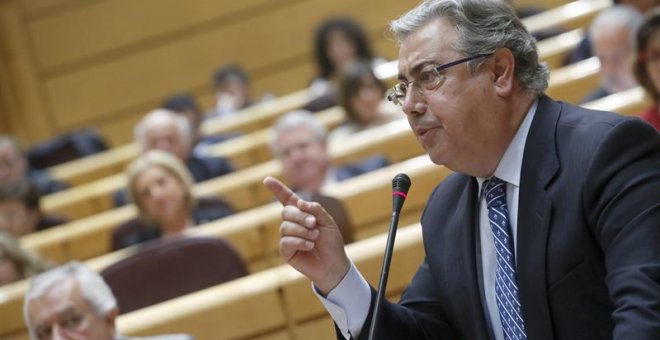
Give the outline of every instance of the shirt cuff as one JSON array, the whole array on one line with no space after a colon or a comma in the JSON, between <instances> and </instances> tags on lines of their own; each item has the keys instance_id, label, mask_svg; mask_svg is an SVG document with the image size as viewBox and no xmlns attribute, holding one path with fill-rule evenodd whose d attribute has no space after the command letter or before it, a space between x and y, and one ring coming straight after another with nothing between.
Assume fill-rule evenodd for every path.
<instances>
[{"instance_id":1,"label":"shirt cuff","mask_svg":"<svg viewBox=\"0 0 660 340\"><path fill-rule=\"evenodd\" d=\"M345 339L350 339L352 335L355 339L360 332L365 322L368 315L371 301L371 290L368 283L357 269L352 262L351 267L345 276L335 288L329 292L328 297L323 297L313 285L313 290L332 318L341 332Z\"/></svg>"}]
</instances>

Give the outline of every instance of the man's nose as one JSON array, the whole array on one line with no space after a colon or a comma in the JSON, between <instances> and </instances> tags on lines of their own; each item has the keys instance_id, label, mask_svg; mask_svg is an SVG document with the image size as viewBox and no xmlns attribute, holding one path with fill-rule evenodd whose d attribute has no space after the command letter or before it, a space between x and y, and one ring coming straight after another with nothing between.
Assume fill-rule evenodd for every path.
<instances>
[{"instance_id":1,"label":"man's nose","mask_svg":"<svg viewBox=\"0 0 660 340\"><path fill-rule=\"evenodd\" d=\"M408 115L416 115L423 114L426 110L426 105L425 98L423 95L413 88L406 92L402 105L402 110Z\"/></svg>"},{"instance_id":2,"label":"man's nose","mask_svg":"<svg viewBox=\"0 0 660 340\"><path fill-rule=\"evenodd\" d=\"M51 339L54 340L68 340L70 339L66 337L64 329L60 326L56 324L55 324L52 329L52 334Z\"/></svg>"},{"instance_id":3,"label":"man's nose","mask_svg":"<svg viewBox=\"0 0 660 340\"><path fill-rule=\"evenodd\" d=\"M290 150L290 157L293 159L299 159L305 155L307 149L310 145L311 142L306 142L306 143L298 145L294 147Z\"/></svg>"}]
</instances>

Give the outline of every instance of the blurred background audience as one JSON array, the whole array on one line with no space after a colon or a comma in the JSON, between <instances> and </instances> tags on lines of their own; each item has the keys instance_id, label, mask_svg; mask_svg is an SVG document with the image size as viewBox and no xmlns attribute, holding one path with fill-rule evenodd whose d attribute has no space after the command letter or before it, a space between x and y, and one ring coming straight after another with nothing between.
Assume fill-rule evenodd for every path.
<instances>
[{"instance_id":1,"label":"blurred background audience","mask_svg":"<svg viewBox=\"0 0 660 340\"><path fill-rule=\"evenodd\" d=\"M192 152L193 144L193 129L189 120L182 115L178 115L168 109L156 109L146 114L134 129L135 140L143 153L153 150L160 150L172 154L185 164L195 183L207 180L230 173L234 170L228 159L221 157L200 156ZM113 200L116 207L127 203L125 194L123 190L115 193Z\"/></svg>"},{"instance_id":2,"label":"blurred background audience","mask_svg":"<svg viewBox=\"0 0 660 340\"><path fill-rule=\"evenodd\" d=\"M0 184L4 184L26 178L33 182L37 188L40 195L48 194L66 189L68 185L55 180L49 175L47 171L34 169L30 169L28 161L18 142L13 136L7 135L0 135Z\"/></svg>"},{"instance_id":3,"label":"blurred background audience","mask_svg":"<svg viewBox=\"0 0 660 340\"><path fill-rule=\"evenodd\" d=\"M316 29L313 48L315 61L317 69L317 75L312 81L309 87L310 95L314 99L303 108L315 112L336 105L338 88L337 81L338 75L354 61L363 61L369 63L374 67L384 63L385 59L377 57L373 53L366 33L358 22L350 18L331 18L321 23Z\"/></svg>"},{"instance_id":4,"label":"blurred background audience","mask_svg":"<svg viewBox=\"0 0 660 340\"><path fill-rule=\"evenodd\" d=\"M220 135L203 136L200 130L204 118L204 114L201 108L193 96L188 93L176 93L166 98L161 107L183 116L187 118L190 123L192 134L193 147L192 152L195 157L203 158L207 156L207 149L209 146L240 135L236 133L228 133Z\"/></svg>"},{"instance_id":5,"label":"blurred background audience","mask_svg":"<svg viewBox=\"0 0 660 340\"><path fill-rule=\"evenodd\" d=\"M339 80L339 104L344 110L347 116L347 120L339 126L331 131L328 138L330 142L336 141L368 128L376 126L398 119L405 118L400 109L389 101L385 99L385 93L387 89L387 85L376 77L370 64L365 62L358 61L348 66L341 74Z\"/></svg>"},{"instance_id":6,"label":"blurred background audience","mask_svg":"<svg viewBox=\"0 0 660 340\"><path fill-rule=\"evenodd\" d=\"M232 116L242 109L252 105L256 102L252 98L248 74L238 64L228 64L221 67L214 73L213 82L215 92L216 104L213 110L206 114L207 118L219 117L226 118Z\"/></svg>"}]
</instances>

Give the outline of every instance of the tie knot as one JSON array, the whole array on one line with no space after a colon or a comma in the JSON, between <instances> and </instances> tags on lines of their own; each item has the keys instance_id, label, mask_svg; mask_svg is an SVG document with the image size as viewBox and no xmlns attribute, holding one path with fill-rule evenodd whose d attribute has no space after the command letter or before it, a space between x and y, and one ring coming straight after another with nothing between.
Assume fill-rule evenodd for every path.
<instances>
[{"instance_id":1,"label":"tie knot","mask_svg":"<svg viewBox=\"0 0 660 340\"><path fill-rule=\"evenodd\" d=\"M487 204L487 208L496 207L500 207L506 204L506 182L496 177L493 177L484 183L484 189L485 197Z\"/></svg>"}]
</instances>

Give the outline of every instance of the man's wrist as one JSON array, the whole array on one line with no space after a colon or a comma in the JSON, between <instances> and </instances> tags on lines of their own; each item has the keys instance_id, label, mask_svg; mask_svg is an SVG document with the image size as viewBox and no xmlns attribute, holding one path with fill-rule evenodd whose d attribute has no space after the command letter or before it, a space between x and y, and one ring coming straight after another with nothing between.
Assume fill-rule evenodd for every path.
<instances>
[{"instance_id":1,"label":"man's wrist","mask_svg":"<svg viewBox=\"0 0 660 340\"><path fill-rule=\"evenodd\" d=\"M345 258L345 262L340 265L335 266L329 270L323 280L320 280L320 282L314 282L314 285L319 293L320 294L325 297L334 289L335 289L346 276L350 269L352 264L348 258Z\"/></svg>"}]
</instances>

